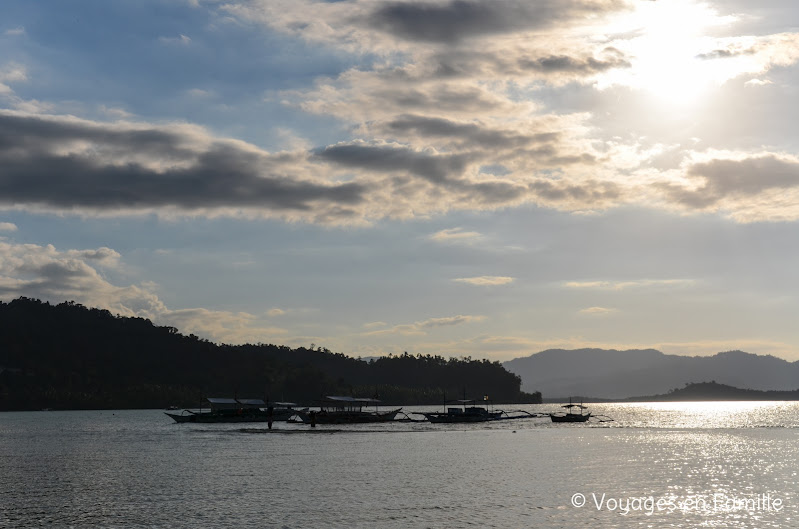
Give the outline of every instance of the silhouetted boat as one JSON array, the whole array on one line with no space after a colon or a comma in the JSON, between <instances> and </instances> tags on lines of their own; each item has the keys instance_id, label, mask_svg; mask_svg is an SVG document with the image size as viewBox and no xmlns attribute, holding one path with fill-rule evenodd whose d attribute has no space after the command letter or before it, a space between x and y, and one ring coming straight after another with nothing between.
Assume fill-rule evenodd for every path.
<instances>
[{"instance_id":1,"label":"silhouetted boat","mask_svg":"<svg viewBox=\"0 0 799 529\"><path fill-rule=\"evenodd\" d=\"M253 422L286 421L301 410L295 409L296 403L282 402L267 403L260 399L214 398L207 398L210 405L210 411L197 411L186 409L179 414L164 412L178 423L230 423Z\"/></svg>"},{"instance_id":2,"label":"silhouetted boat","mask_svg":"<svg viewBox=\"0 0 799 529\"><path fill-rule=\"evenodd\" d=\"M552 422L565 423L574 423L587 422L592 415L591 412L584 412L588 408L580 404L573 404L571 398L569 404L561 406L567 410L563 412L549 413Z\"/></svg>"},{"instance_id":3,"label":"silhouetted boat","mask_svg":"<svg viewBox=\"0 0 799 529\"><path fill-rule=\"evenodd\" d=\"M316 424L342 424L371 423L393 421L400 412L401 408L385 411L378 411L377 407L380 401L373 398L364 398L341 396L326 396L320 403L320 411L297 411L296 415L303 423ZM374 411L362 410L366 406L376 406Z\"/></svg>"},{"instance_id":4,"label":"silhouetted boat","mask_svg":"<svg viewBox=\"0 0 799 529\"><path fill-rule=\"evenodd\" d=\"M472 399L463 399L450 402L453 404L459 403L460 407L447 407L445 412L418 412L426 417L426 419L432 423L461 423L484 422L501 419L504 411L490 411L486 408L481 406L476 406L476 401Z\"/></svg>"}]
</instances>

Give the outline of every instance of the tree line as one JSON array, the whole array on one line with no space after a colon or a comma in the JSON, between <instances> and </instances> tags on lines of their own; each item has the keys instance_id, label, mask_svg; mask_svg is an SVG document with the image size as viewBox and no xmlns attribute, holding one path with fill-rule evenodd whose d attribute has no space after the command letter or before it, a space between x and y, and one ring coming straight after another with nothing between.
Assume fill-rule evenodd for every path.
<instances>
[{"instance_id":1,"label":"tree line","mask_svg":"<svg viewBox=\"0 0 799 529\"><path fill-rule=\"evenodd\" d=\"M440 404L446 399L487 397L496 403L540 403L541 393L522 393L520 377L505 370L499 362L432 355L391 355L364 361L317 346L293 348L264 343L239 345L217 344L193 335L182 335L175 327L159 326L144 318L118 316L108 311L67 302L56 305L23 297L0 305L0 410L161 408L168 405L195 406L208 396L237 396L243 398L264 398L273 401L287 400L310 405L326 394L377 397L387 404Z\"/></svg>"}]
</instances>

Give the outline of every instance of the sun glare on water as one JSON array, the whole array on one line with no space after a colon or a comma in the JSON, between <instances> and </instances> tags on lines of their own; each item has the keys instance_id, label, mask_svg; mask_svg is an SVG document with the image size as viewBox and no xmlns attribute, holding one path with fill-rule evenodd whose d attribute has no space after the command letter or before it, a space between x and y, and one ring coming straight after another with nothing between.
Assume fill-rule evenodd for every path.
<instances>
[{"instance_id":1,"label":"sun glare on water","mask_svg":"<svg viewBox=\"0 0 799 529\"><path fill-rule=\"evenodd\" d=\"M715 48L715 40L708 36L709 30L732 22L734 18L721 16L709 6L687 0L640 2L634 12L618 19L607 29L611 33L624 36L614 39L611 45L626 53L632 67L614 71L600 81L600 86L621 85L649 92L665 103L685 105L693 103L710 90L730 77L727 72L720 71L710 58Z\"/></svg>"}]
</instances>

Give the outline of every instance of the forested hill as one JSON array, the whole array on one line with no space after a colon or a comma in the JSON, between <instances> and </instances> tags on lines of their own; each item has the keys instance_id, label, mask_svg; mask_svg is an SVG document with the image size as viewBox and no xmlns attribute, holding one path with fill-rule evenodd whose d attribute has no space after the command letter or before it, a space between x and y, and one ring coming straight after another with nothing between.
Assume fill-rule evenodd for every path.
<instances>
[{"instance_id":1,"label":"forested hill","mask_svg":"<svg viewBox=\"0 0 799 529\"><path fill-rule=\"evenodd\" d=\"M377 358L367 362L321 348L313 349L261 344L237 346L213 343L195 336L181 335L176 328L157 326L145 319L116 316L105 310L89 308L71 302L54 305L24 297L7 303L0 303L0 410L160 408L170 405L193 406L207 396L231 396L285 400L311 404L324 395L377 396L387 404L440 404L446 399L460 398L465 390L470 398L487 395L494 402L537 402L542 395L520 392L521 380L496 361L405 355Z\"/></svg>"}]
</instances>

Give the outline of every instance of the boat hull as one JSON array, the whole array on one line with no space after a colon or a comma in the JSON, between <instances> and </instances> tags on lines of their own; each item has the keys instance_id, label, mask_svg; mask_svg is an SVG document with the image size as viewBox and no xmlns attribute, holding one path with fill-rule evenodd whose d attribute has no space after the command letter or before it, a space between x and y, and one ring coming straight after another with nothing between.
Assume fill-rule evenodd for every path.
<instances>
[{"instance_id":1,"label":"boat hull","mask_svg":"<svg viewBox=\"0 0 799 529\"><path fill-rule=\"evenodd\" d=\"M269 422L270 418L269 414L265 411L237 413L201 412L201 413L185 411L181 414L164 412L178 423L238 423ZM271 417L272 422L285 421L301 411L299 410L274 410Z\"/></svg>"},{"instance_id":2,"label":"boat hull","mask_svg":"<svg viewBox=\"0 0 799 529\"><path fill-rule=\"evenodd\" d=\"M384 412L360 412L356 411L340 412L328 412L324 411L316 412L313 419L310 412L298 412L297 415L303 423L312 424L349 424L372 423L386 422L393 421L400 412L401 408Z\"/></svg>"},{"instance_id":3,"label":"boat hull","mask_svg":"<svg viewBox=\"0 0 799 529\"><path fill-rule=\"evenodd\" d=\"M490 412L490 413L478 415L439 413L422 413L430 423L468 423L485 422L498 420L502 417L502 412Z\"/></svg>"},{"instance_id":4,"label":"boat hull","mask_svg":"<svg viewBox=\"0 0 799 529\"><path fill-rule=\"evenodd\" d=\"M591 416L591 413L585 414L563 414L559 415L555 414L550 414L551 421L558 423L580 423L587 422Z\"/></svg>"}]
</instances>

